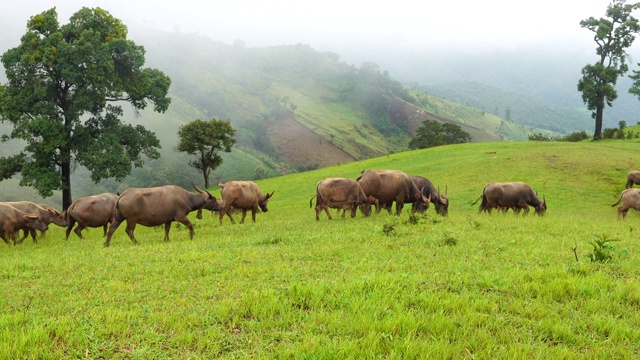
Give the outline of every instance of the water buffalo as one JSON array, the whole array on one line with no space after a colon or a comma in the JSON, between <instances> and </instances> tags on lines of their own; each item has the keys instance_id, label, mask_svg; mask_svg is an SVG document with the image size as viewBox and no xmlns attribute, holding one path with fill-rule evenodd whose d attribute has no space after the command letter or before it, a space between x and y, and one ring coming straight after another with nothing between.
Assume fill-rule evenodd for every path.
<instances>
[{"instance_id":1,"label":"water buffalo","mask_svg":"<svg viewBox=\"0 0 640 360\"><path fill-rule=\"evenodd\" d=\"M271 198L275 192L262 194L256 183L250 181L229 181L225 183L218 183L221 189L221 195L224 205L221 211L219 211L219 221L221 225L225 214L228 216L232 223L236 223L231 214L231 208L242 210L242 218L240 223L244 223L247 211L251 209L253 222L255 222L256 213L259 209L264 212L268 211L267 205L270 198Z\"/></svg>"},{"instance_id":2,"label":"water buffalo","mask_svg":"<svg viewBox=\"0 0 640 360\"><path fill-rule=\"evenodd\" d=\"M448 196L448 189L445 187L445 194L443 197L438 190L428 179L420 176L411 176L412 181L416 184L417 188L421 190L423 196L428 197L435 207L437 213L442 216L447 216L448 214L449 201ZM414 202L412 205L412 212L417 212L421 213L427 210L421 202Z\"/></svg>"},{"instance_id":3,"label":"water buffalo","mask_svg":"<svg viewBox=\"0 0 640 360\"><path fill-rule=\"evenodd\" d=\"M15 246L16 242L16 234L18 230L26 228L35 230L46 231L48 228L47 224L42 221L38 215L26 213L4 203L0 203L0 237L9 245L9 238Z\"/></svg>"},{"instance_id":4,"label":"water buffalo","mask_svg":"<svg viewBox=\"0 0 640 360\"><path fill-rule=\"evenodd\" d=\"M632 208L636 210L636 211L640 211L640 189L632 188L622 191L619 200L615 204L611 205L612 207L617 206L622 201L622 205L618 209L618 217L622 216L623 220L626 217L628 210Z\"/></svg>"},{"instance_id":5,"label":"water buffalo","mask_svg":"<svg viewBox=\"0 0 640 360\"><path fill-rule=\"evenodd\" d=\"M358 182L352 179L342 178L327 178L318 182L316 189L316 205L315 209L317 222L323 209L331 221L332 217L328 209L331 208L343 209L342 216L344 218L347 209L351 211L351 218L355 217L358 206L365 216L369 216L371 212L371 203L365 194ZM313 196L310 201L310 208L312 205Z\"/></svg>"},{"instance_id":6,"label":"water buffalo","mask_svg":"<svg viewBox=\"0 0 640 360\"><path fill-rule=\"evenodd\" d=\"M635 183L640 185L640 171L632 171L628 173L627 178L626 188L628 189L633 187Z\"/></svg>"},{"instance_id":7,"label":"water buffalo","mask_svg":"<svg viewBox=\"0 0 640 360\"><path fill-rule=\"evenodd\" d=\"M25 213L38 215L41 221L48 225L52 223L59 226L63 227L67 226L66 214L58 211L46 205L41 205L28 201L19 201L15 202L3 202ZM36 236L36 230L30 227L23 229L24 233L23 237L18 242L20 243L30 234L34 243L37 243ZM45 235L46 230L41 230L41 237Z\"/></svg>"},{"instance_id":8,"label":"water buffalo","mask_svg":"<svg viewBox=\"0 0 640 360\"><path fill-rule=\"evenodd\" d=\"M430 199L425 197L407 174L398 170L368 170L362 172L356 180L362 188L366 196L376 198L381 205L384 204L390 208L390 204L394 201L396 202L396 216L400 214L405 203L412 203L416 202L421 203L424 208L428 209Z\"/></svg>"},{"instance_id":9,"label":"water buffalo","mask_svg":"<svg viewBox=\"0 0 640 360\"><path fill-rule=\"evenodd\" d=\"M109 246L113 234L123 221L127 221L126 232L134 244L138 243L134 235L134 231L137 224L150 227L158 226L164 224L165 228L165 241L169 241L169 233L172 221L177 221L185 225L190 231L191 240L195 233L192 225L187 216L191 211L205 209L215 211L221 209L215 197L206 190L202 190L193 185L199 194L192 193L178 186L168 185L154 188L129 188L120 195L116 201L114 218L108 229L107 236L104 246Z\"/></svg>"},{"instance_id":10,"label":"water buffalo","mask_svg":"<svg viewBox=\"0 0 640 360\"><path fill-rule=\"evenodd\" d=\"M489 214L494 207L505 212L511 207L517 213L524 209L525 215L529 213L529 206L534 207L537 215L544 215L547 208L546 199L540 200L534 190L528 184L521 182L494 182L489 184L485 187L482 196L471 205L476 203L481 197L482 201L479 208L479 212L487 211Z\"/></svg>"},{"instance_id":11,"label":"water buffalo","mask_svg":"<svg viewBox=\"0 0 640 360\"><path fill-rule=\"evenodd\" d=\"M96 228L103 227L103 236L106 236L108 225L113 222L115 211L115 206L118 195L113 193L104 193L100 194L79 198L72 203L67 210L67 218L68 224L66 230L66 238L68 239L71 231L76 224L74 231L80 239L83 239L82 230L87 227Z\"/></svg>"}]
</instances>

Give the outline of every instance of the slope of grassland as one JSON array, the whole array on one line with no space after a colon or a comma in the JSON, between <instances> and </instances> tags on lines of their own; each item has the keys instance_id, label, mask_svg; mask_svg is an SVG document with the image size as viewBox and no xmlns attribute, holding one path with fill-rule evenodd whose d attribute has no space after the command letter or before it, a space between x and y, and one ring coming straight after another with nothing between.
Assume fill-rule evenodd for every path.
<instances>
[{"instance_id":1,"label":"slope of grassland","mask_svg":"<svg viewBox=\"0 0 640 360\"><path fill-rule=\"evenodd\" d=\"M136 228L138 247L132 244L121 226L108 249L102 247L101 229L85 229L85 240L63 238L63 229L52 227L44 240L0 248L0 285L5 290L0 300L0 358L290 358L635 358L640 352L640 284L640 242L638 236L639 214L631 210L626 221L619 221L613 204L624 187L627 170L640 168L637 140L572 143L546 142L464 144L403 153L259 181L262 191L275 191L267 213L257 214L257 223L231 224L226 217L221 225L207 213L201 221L192 216L197 236L190 241L186 227L173 225L170 242L163 242L163 228ZM374 216L315 221L309 203L319 179L336 176L355 178L363 169L393 168L428 177L443 190L446 185L451 199L450 216L443 218L430 209L426 216L410 217L406 210L398 217L383 212ZM489 181L526 181L548 200L549 209L545 217L477 214L477 205L470 206ZM590 262L588 255L595 252L591 243L599 238L614 239L610 262Z\"/></svg>"}]
</instances>

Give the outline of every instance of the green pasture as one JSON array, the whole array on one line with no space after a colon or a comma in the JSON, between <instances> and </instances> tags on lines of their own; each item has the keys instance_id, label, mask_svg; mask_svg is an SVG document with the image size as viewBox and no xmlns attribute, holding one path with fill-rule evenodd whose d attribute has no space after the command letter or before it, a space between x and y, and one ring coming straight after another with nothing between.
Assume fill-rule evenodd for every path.
<instances>
[{"instance_id":1,"label":"green pasture","mask_svg":"<svg viewBox=\"0 0 640 360\"><path fill-rule=\"evenodd\" d=\"M109 248L103 248L102 229L85 229L85 241L73 235L65 241L63 228L52 228L36 245L27 239L21 246L0 246L0 358L13 359L236 359L304 358L309 359L490 359L499 358L522 359L631 359L640 357L640 214L631 210L625 222L618 219L614 204L624 187L627 171L640 168L637 140L571 143L555 142L509 142L464 144L404 153L259 181L262 192L275 191L267 213L258 213L256 223L232 224L206 213L201 221L192 216L196 234L193 240L184 226L173 225L168 243L163 241L163 228L136 228L139 245L133 245L124 232L124 225L117 230ZM356 177L363 169L397 169L431 179L443 192L447 187L451 203L448 217L439 217L432 208L423 216L410 216L410 204L399 217L382 212L365 219L360 213L354 218L328 220L323 213L318 223L309 203L318 181L326 177ZM545 217L478 213L478 204L471 206L489 181L527 181L549 204ZM607 240L609 260L592 262L596 241Z\"/></svg>"}]
</instances>

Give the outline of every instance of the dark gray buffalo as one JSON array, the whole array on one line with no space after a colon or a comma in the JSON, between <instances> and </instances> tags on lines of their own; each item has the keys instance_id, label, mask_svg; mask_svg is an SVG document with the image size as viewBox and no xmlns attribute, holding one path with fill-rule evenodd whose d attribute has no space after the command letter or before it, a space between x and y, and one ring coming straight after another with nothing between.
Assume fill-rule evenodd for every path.
<instances>
[{"instance_id":1,"label":"dark gray buffalo","mask_svg":"<svg viewBox=\"0 0 640 360\"><path fill-rule=\"evenodd\" d=\"M618 216L622 215L623 220L626 217L628 210L632 208L636 210L636 211L640 211L640 189L632 188L631 189L627 189L622 192L619 199L615 204L611 205L612 207L617 206L622 201L622 205L618 209Z\"/></svg>"},{"instance_id":2,"label":"dark gray buffalo","mask_svg":"<svg viewBox=\"0 0 640 360\"><path fill-rule=\"evenodd\" d=\"M232 223L236 223L232 216L232 209L242 210L242 218L240 223L244 223L247 211L251 209L253 222L255 222L255 217L259 208L263 212L268 212L268 200L272 197L274 192L265 194L262 194L257 184L251 181L229 181L226 183L221 183L217 184L221 187L221 195L223 202L223 207L219 214L219 221L221 225L225 214L228 216Z\"/></svg>"},{"instance_id":3,"label":"dark gray buffalo","mask_svg":"<svg viewBox=\"0 0 640 360\"><path fill-rule=\"evenodd\" d=\"M423 196L421 192L416 185L406 173L398 170L368 170L361 173L356 180L362 188L366 196L375 198L381 206L388 208L390 210L392 202L396 201L396 216L400 214L405 203L418 203L426 210L429 206L430 198Z\"/></svg>"},{"instance_id":4,"label":"dark gray buffalo","mask_svg":"<svg viewBox=\"0 0 640 360\"><path fill-rule=\"evenodd\" d=\"M543 196L542 202L538 197L535 191L528 185L522 182L494 182L486 186L482 194L478 200L471 205L474 205L481 197L482 201L478 212L486 211L490 214L492 209L497 208L506 212L510 207L517 213L524 209L525 215L529 213L529 206L534 207L536 214L540 215L544 215L547 209L546 201Z\"/></svg>"},{"instance_id":5,"label":"dark gray buffalo","mask_svg":"<svg viewBox=\"0 0 640 360\"><path fill-rule=\"evenodd\" d=\"M352 179L344 178L327 178L318 182L316 189L316 205L315 209L317 222L323 209L330 220L333 219L328 209L331 208L343 209L342 216L344 219L346 210L350 210L352 218L356 216L358 206L365 216L369 216L371 212L371 203L365 194L358 182ZM310 202L310 207L312 206L313 196Z\"/></svg>"},{"instance_id":6,"label":"dark gray buffalo","mask_svg":"<svg viewBox=\"0 0 640 360\"><path fill-rule=\"evenodd\" d=\"M82 230L87 227L94 228L103 227L103 236L106 235L108 226L113 222L115 211L115 206L118 195L113 193L104 193L100 194L79 198L72 203L67 210L67 218L68 224L66 230L66 238L68 239L71 231L76 224L74 231L80 239L83 239Z\"/></svg>"},{"instance_id":7,"label":"dark gray buffalo","mask_svg":"<svg viewBox=\"0 0 640 360\"><path fill-rule=\"evenodd\" d=\"M41 205L28 201L19 201L15 202L3 202L25 213L38 215L41 221L48 225L52 223L58 226L64 227L67 226L66 214L45 205ZM22 243L29 233L34 243L37 243L35 229L31 228L23 228L24 234L18 242ZM46 230L41 232L41 237L45 235Z\"/></svg>"},{"instance_id":8,"label":"dark gray buffalo","mask_svg":"<svg viewBox=\"0 0 640 360\"><path fill-rule=\"evenodd\" d=\"M628 173L627 178L626 188L628 189L633 187L635 183L636 184L640 185L640 171L632 171Z\"/></svg>"},{"instance_id":9,"label":"dark gray buffalo","mask_svg":"<svg viewBox=\"0 0 640 360\"><path fill-rule=\"evenodd\" d=\"M108 229L105 247L109 246L113 234L123 221L127 222L126 232L134 244L138 244L133 233L137 224L150 227L165 225L165 241L169 241L169 233L172 221L177 221L185 225L190 231L190 239L195 235L193 227L187 216L192 211L204 209L215 211L220 210L220 206L213 195L193 185L199 194L192 193L178 186L169 185L161 187L145 188L128 188L117 198L114 219Z\"/></svg>"},{"instance_id":10,"label":"dark gray buffalo","mask_svg":"<svg viewBox=\"0 0 640 360\"><path fill-rule=\"evenodd\" d=\"M47 230L49 226L42 221L38 215L26 213L4 203L0 203L0 236L8 245L10 239L15 246L16 242L16 234L21 229L31 229L43 231Z\"/></svg>"}]
</instances>

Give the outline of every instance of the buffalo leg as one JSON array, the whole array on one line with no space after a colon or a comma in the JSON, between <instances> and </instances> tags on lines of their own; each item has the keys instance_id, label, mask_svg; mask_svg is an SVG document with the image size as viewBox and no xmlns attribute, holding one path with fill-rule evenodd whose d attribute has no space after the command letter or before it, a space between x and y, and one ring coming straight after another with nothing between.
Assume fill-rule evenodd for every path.
<instances>
[{"instance_id":1,"label":"buffalo leg","mask_svg":"<svg viewBox=\"0 0 640 360\"><path fill-rule=\"evenodd\" d=\"M232 223L235 223L235 221L232 216L231 213L231 206L227 207L226 205L219 213L219 221L221 225L225 214L227 215Z\"/></svg>"},{"instance_id":2,"label":"buffalo leg","mask_svg":"<svg viewBox=\"0 0 640 360\"><path fill-rule=\"evenodd\" d=\"M116 218L110 225L108 231L106 240L104 246L107 247L109 246L112 236L115 231L120 225L124 219L122 220L118 220L117 217Z\"/></svg>"},{"instance_id":3,"label":"buffalo leg","mask_svg":"<svg viewBox=\"0 0 640 360\"><path fill-rule=\"evenodd\" d=\"M65 234L67 241L68 239L70 234L76 222L75 218L72 218L74 217L68 215L68 224L66 228Z\"/></svg>"},{"instance_id":4,"label":"buffalo leg","mask_svg":"<svg viewBox=\"0 0 640 360\"><path fill-rule=\"evenodd\" d=\"M171 222L167 222L164 224L165 234L164 241L169 241L169 233L171 226Z\"/></svg>"},{"instance_id":5,"label":"buffalo leg","mask_svg":"<svg viewBox=\"0 0 640 360\"><path fill-rule=\"evenodd\" d=\"M193 239L195 232L192 224L186 216L185 217L180 219L176 219L176 220L186 226L190 231L190 239ZM166 229L167 229L167 226L170 226L170 223L165 223ZM166 231L167 237L167 242L168 240L168 230L167 230Z\"/></svg>"},{"instance_id":6,"label":"buffalo leg","mask_svg":"<svg viewBox=\"0 0 640 360\"><path fill-rule=\"evenodd\" d=\"M134 233L137 223L133 222L129 222L129 220L127 220L126 232L134 244L138 244L138 243L134 235Z\"/></svg>"},{"instance_id":7,"label":"buffalo leg","mask_svg":"<svg viewBox=\"0 0 640 360\"><path fill-rule=\"evenodd\" d=\"M87 227L80 223L79 222L74 231L80 239L84 239L82 234L82 230Z\"/></svg>"}]
</instances>

